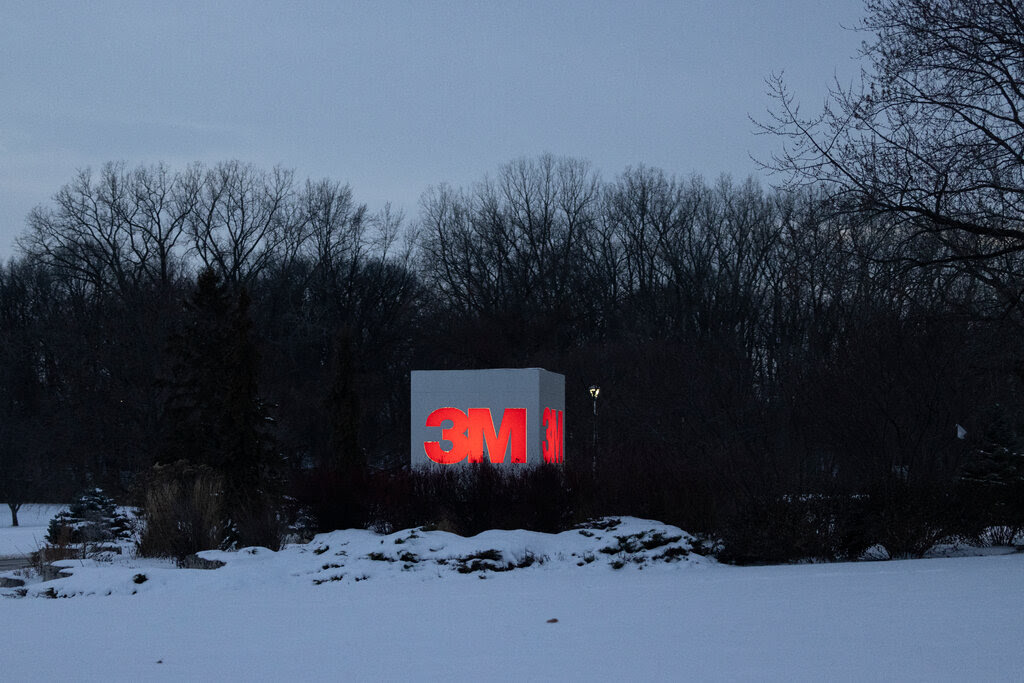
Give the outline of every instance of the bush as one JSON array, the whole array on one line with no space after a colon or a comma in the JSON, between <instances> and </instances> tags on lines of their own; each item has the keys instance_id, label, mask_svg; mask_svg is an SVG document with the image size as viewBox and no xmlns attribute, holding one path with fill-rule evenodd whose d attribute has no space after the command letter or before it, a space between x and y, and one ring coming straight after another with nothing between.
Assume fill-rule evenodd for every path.
<instances>
[{"instance_id":1,"label":"bush","mask_svg":"<svg viewBox=\"0 0 1024 683\"><path fill-rule=\"evenodd\" d=\"M281 519L279 505L268 496L261 492L256 492L239 501L236 497L235 506L228 510L225 527L227 534L223 547L261 546L274 551L279 550L288 531L287 524Z\"/></svg>"},{"instance_id":2,"label":"bush","mask_svg":"<svg viewBox=\"0 0 1024 683\"><path fill-rule=\"evenodd\" d=\"M88 554L85 544L76 545L71 542L71 526L62 525L49 530L46 543L32 553L30 557L32 564L44 580L50 580L57 577L59 572L49 565L56 561L70 559L85 559Z\"/></svg>"},{"instance_id":3,"label":"bush","mask_svg":"<svg viewBox=\"0 0 1024 683\"><path fill-rule=\"evenodd\" d=\"M180 561L190 554L220 547L226 538L222 500L222 479L206 466L195 466L183 460L173 464L153 467L147 481L144 509L145 529L139 542L138 551L142 556L173 557Z\"/></svg>"},{"instance_id":4,"label":"bush","mask_svg":"<svg viewBox=\"0 0 1024 683\"><path fill-rule=\"evenodd\" d=\"M361 469L351 468L347 472L339 468L320 467L298 475L293 487L293 516L298 520L303 511L312 518L312 524L318 531L364 527L368 522L370 516L366 508L371 497L364 474Z\"/></svg>"},{"instance_id":5,"label":"bush","mask_svg":"<svg viewBox=\"0 0 1024 683\"><path fill-rule=\"evenodd\" d=\"M978 533L973 506L951 482L909 482L893 477L877 482L866 497L860 542L865 548L875 544L884 546L892 558L919 558L943 539L973 537Z\"/></svg>"},{"instance_id":6,"label":"bush","mask_svg":"<svg viewBox=\"0 0 1024 683\"><path fill-rule=\"evenodd\" d=\"M976 460L969 462L962 470L959 488L971 502L980 541L994 545L1010 545L1020 533L1024 532L1024 466L1024 456L1015 453L1011 455L1004 449L996 453L1003 455L1003 461L998 461L994 456L982 461ZM997 468L993 463L1003 464Z\"/></svg>"},{"instance_id":7,"label":"bush","mask_svg":"<svg viewBox=\"0 0 1024 683\"><path fill-rule=\"evenodd\" d=\"M115 501L98 488L94 488L79 495L66 511L62 511L49 521L46 539L50 545L88 544L128 539L131 535L130 520L118 511Z\"/></svg>"},{"instance_id":8,"label":"bush","mask_svg":"<svg viewBox=\"0 0 1024 683\"><path fill-rule=\"evenodd\" d=\"M717 510L722 500L732 500L731 489L712 479L710 474L700 463L690 459L685 451L641 446L629 451L628 457L613 457L612 453L602 453L596 479L592 478L588 461L584 460L583 467L577 470L582 486L573 486L577 520L604 516L627 515L656 520L678 526L692 533L702 533L714 530L717 522ZM569 468L569 476L573 476L574 469Z\"/></svg>"},{"instance_id":9,"label":"bush","mask_svg":"<svg viewBox=\"0 0 1024 683\"><path fill-rule=\"evenodd\" d=\"M879 544L894 558L921 557L943 539L975 539L980 533L979 503L970 490L953 482L909 482L896 475L877 479L863 494L835 493L798 496L779 496L749 502L728 515L720 530L724 546L718 559L737 564L764 564L811 560L833 561L859 558L867 548Z\"/></svg>"},{"instance_id":10,"label":"bush","mask_svg":"<svg viewBox=\"0 0 1024 683\"><path fill-rule=\"evenodd\" d=\"M364 510L360 526L368 526L384 532L426 525L464 535L472 535L491 528L524 529L551 532L566 529L573 520L573 487L571 478L562 467L547 465L511 473L482 462L477 465L446 469L400 470L376 473L367 477L360 491L346 482L336 482L333 490L327 486L301 486L295 497L316 512L320 531L332 531L336 522L354 520L346 514L353 510ZM332 506L332 496L339 501Z\"/></svg>"},{"instance_id":11,"label":"bush","mask_svg":"<svg viewBox=\"0 0 1024 683\"><path fill-rule=\"evenodd\" d=\"M736 564L768 564L810 560L832 561L855 558L867 547L857 533L858 521L862 514L863 500L857 497L844 494L812 494L801 496L778 496L763 500L754 500L740 507L728 516L720 531L724 548L718 554L720 560Z\"/></svg>"},{"instance_id":12,"label":"bush","mask_svg":"<svg viewBox=\"0 0 1024 683\"><path fill-rule=\"evenodd\" d=\"M1024 532L1024 528L1019 526L997 525L986 529L982 536L981 540L988 545L995 546L1008 546L1013 545L1018 537Z\"/></svg>"}]
</instances>

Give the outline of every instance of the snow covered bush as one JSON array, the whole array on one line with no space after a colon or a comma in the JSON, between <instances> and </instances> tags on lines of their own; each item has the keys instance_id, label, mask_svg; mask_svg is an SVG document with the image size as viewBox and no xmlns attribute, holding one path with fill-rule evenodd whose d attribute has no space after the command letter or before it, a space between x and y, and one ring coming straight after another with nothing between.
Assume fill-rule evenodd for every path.
<instances>
[{"instance_id":1,"label":"snow covered bush","mask_svg":"<svg viewBox=\"0 0 1024 683\"><path fill-rule=\"evenodd\" d=\"M108 496L99 488L94 488L79 495L66 511L62 511L49 521L46 541L52 545L61 545L104 542L129 539L131 535L130 521L126 515L120 513L114 500Z\"/></svg>"}]
</instances>

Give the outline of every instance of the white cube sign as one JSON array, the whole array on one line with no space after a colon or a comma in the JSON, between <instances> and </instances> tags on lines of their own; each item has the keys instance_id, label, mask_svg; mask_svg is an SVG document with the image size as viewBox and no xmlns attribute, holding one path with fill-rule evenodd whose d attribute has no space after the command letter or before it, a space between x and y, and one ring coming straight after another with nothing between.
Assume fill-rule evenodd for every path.
<instances>
[{"instance_id":1,"label":"white cube sign","mask_svg":"<svg viewBox=\"0 0 1024 683\"><path fill-rule=\"evenodd\" d=\"M545 463L558 464L564 461L564 376L538 368L444 371L411 371L411 465L452 466L486 461L496 466L521 467Z\"/></svg>"}]
</instances>

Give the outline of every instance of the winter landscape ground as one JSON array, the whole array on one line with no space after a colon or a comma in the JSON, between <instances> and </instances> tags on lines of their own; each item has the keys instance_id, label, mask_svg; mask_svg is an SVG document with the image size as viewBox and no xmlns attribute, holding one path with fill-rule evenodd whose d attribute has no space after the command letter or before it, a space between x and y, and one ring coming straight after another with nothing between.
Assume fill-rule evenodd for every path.
<instances>
[{"instance_id":1,"label":"winter landscape ground","mask_svg":"<svg viewBox=\"0 0 1024 683\"><path fill-rule=\"evenodd\" d=\"M701 680L1021 680L1024 676L1024 554L1001 549L990 555L917 560L739 568L723 565L690 552L690 535L671 526L624 517L617 523L550 535L519 531L493 531L466 539L439 531L407 530L385 536L362 530L336 531L274 553L265 550L203 553L205 558L226 563L216 570L180 569L158 560L124 558L112 563L65 561L72 576L50 582L28 582L26 598L0 599L0 627L6 635L1 674L5 680L532 680L536 679ZM0 555L23 551L25 539L42 536L51 508L23 509L21 530L0 525Z\"/></svg>"}]
</instances>

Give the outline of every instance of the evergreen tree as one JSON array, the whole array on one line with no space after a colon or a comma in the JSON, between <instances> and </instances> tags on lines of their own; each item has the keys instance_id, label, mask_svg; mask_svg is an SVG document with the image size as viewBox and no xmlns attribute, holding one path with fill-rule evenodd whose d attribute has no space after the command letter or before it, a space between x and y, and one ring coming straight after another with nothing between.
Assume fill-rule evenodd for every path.
<instances>
[{"instance_id":1,"label":"evergreen tree","mask_svg":"<svg viewBox=\"0 0 1024 683\"><path fill-rule=\"evenodd\" d=\"M359 443L360 410L355 381L355 363L351 332L344 327L334 336L331 359L323 388L323 413L328 417L322 439L318 442L316 468L303 472L299 479L298 498L302 500L318 529L324 531L364 526L368 520L368 481L365 458Z\"/></svg>"},{"instance_id":2,"label":"evergreen tree","mask_svg":"<svg viewBox=\"0 0 1024 683\"><path fill-rule=\"evenodd\" d=\"M1024 527L1024 438L1022 434L1020 416L1005 407L996 406L994 418L986 430L981 442L960 469L960 479L979 496L983 525L990 527L1001 527L1006 529L1004 541L1009 544Z\"/></svg>"},{"instance_id":3,"label":"evergreen tree","mask_svg":"<svg viewBox=\"0 0 1024 683\"><path fill-rule=\"evenodd\" d=\"M366 521L366 464L359 442L360 409L355 384L355 366L351 333L345 327L336 336L333 356L331 381L325 407L326 413L330 418L330 436L324 466L318 475L330 486L319 499L322 504L314 512L322 525L332 528L361 527Z\"/></svg>"},{"instance_id":4,"label":"evergreen tree","mask_svg":"<svg viewBox=\"0 0 1024 683\"><path fill-rule=\"evenodd\" d=\"M358 439L360 411L355 385L355 373L351 333L345 328L337 336L335 343L332 381L326 403L326 412L332 419L330 438L328 468L354 476L361 475L366 467Z\"/></svg>"},{"instance_id":5,"label":"evergreen tree","mask_svg":"<svg viewBox=\"0 0 1024 683\"><path fill-rule=\"evenodd\" d=\"M223 478L223 507L227 515L225 544L279 546L276 512L281 497L274 443L268 429L270 424L258 392L257 379L258 355L252 336L248 296L244 288L234 292L227 284L221 284L213 269L206 269L198 277L196 290L186 305L185 328L171 339L172 376L165 414L165 433L159 461L164 465L182 460L209 467Z\"/></svg>"},{"instance_id":6,"label":"evergreen tree","mask_svg":"<svg viewBox=\"0 0 1024 683\"><path fill-rule=\"evenodd\" d=\"M128 539L131 534L129 519L118 511L115 501L98 488L94 488L81 493L67 510L59 512L49 523L46 538L47 542L52 544L67 543L90 543Z\"/></svg>"}]
</instances>

